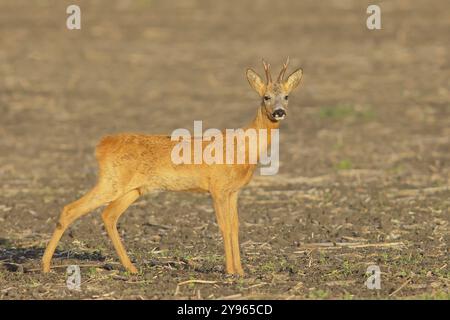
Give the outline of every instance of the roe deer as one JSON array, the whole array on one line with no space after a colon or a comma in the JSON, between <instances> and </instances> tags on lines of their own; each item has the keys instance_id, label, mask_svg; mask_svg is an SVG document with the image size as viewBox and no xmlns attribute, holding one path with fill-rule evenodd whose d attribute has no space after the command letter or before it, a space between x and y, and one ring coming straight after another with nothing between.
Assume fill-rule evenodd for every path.
<instances>
[{"instance_id":1,"label":"roe deer","mask_svg":"<svg viewBox=\"0 0 450 320\"><path fill-rule=\"evenodd\" d=\"M238 217L237 202L239 190L251 180L256 164L183 164L175 165L171 160L171 151L176 143L167 136L131 134L120 134L104 137L96 148L96 155L99 167L99 175L97 185L80 199L64 207L55 230L42 258L44 272L49 272L51 260L58 243L68 226L78 218L99 207L108 204L102 215L104 225L123 266L132 273L138 272L130 260L120 239L117 229L117 221L122 214L140 195L155 190L192 191L209 192L212 196L217 220L223 238L227 273L243 275L238 238ZM247 127L257 130L264 129L268 131L279 128L279 123L286 115L289 93L300 84L303 72L299 68L283 80L288 64L289 58L280 72L276 81L272 82L269 65L263 61L266 78L266 84L257 73L251 69L247 69L246 76L252 88L259 94L261 101L256 117Z\"/></svg>"}]
</instances>

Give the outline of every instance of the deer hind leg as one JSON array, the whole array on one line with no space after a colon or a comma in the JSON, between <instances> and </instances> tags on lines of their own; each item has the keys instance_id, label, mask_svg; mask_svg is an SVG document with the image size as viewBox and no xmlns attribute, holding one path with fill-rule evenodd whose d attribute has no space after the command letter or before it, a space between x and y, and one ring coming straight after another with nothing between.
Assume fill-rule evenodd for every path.
<instances>
[{"instance_id":1,"label":"deer hind leg","mask_svg":"<svg viewBox=\"0 0 450 320\"><path fill-rule=\"evenodd\" d=\"M105 204L113 200L115 196L110 192L104 192L108 189L98 185L80 199L70 204L65 206L59 218L59 221L50 241L48 244L42 259L43 272L45 273L50 271L50 266L51 260L58 243L65 231L76 219Z\"/></svg>"},{"instance_id":2,"label":"deer hind leg","mask_svg":"<svg viewBox=\"0 0 450 320\"><path fill-rule=\"evenodd\" d=\"M117 230L117 223L119 218L125 211L140 195L139 190L134 190L117 199L108 205L108 206L102 214L102 218L104 222L106 230L109 236L118 255L121 262L126 269L132 273L137 273L137 270L130 260L122 243L119 234Z\"/></svg>"},{"instance_id":3,"label":"deer hind leg","mask_svg":"<svg viewBox=\"0 0 450 320\"><path fill-rule=\"evenodd\" d=\"M244 274L241 263L240 253L239 240L239 231L238 210L237 205L238 193L234 192L230 195L229 202L229 211L230 219L231 241L233 261L233 265L235 273L242 275Z\"/></svg>"}]
</instances>

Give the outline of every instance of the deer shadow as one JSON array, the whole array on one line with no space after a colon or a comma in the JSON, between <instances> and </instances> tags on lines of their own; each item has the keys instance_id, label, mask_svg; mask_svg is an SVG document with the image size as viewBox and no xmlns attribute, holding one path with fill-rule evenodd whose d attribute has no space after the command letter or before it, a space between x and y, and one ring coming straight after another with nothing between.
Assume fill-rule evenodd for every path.
<instances>
[{"instance_id":1,"label":"deer shadow","mask_svg":"<svg viewBox=\"0 0 450 320\"><path fill-rule=\"evenodd\" d=\"M17 269L23 269L23 265L32 262L40 261L46 248L36 246L28 247L20 247L13 245L6 239L0 237L0 265L2 265L9 271L17 271ZM87 261L96 261L103 262L107 259L99 252L75 252L71 250L60 250L56 249L53 258L73 259Z\"/></svg>"}]
</instances>

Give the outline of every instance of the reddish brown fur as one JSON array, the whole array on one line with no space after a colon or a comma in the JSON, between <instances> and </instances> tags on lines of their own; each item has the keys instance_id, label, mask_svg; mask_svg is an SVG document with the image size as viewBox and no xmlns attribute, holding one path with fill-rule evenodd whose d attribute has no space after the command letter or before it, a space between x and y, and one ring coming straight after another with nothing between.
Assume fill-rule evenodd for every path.
<instances>
[{"instance_id":1,"label":"reddish brown fur","mask_svg":"<svg viewBox=\"0 0 450 320\"><path fill-rule=\"evenodd\" d=\"M141 194L159 190L208 192L212 195L217 219L224 241L227 274L243 274L240 258L238 235L238 220L237 203L238 191L250 181L256 166L252 164L236 164L232 165L222 164L187 164L175 165L171 159L171 151L177 142L171 140L169 136L132 134L119 134L104 137L97 146L96 153L99 169L99 177L96 186L82 198L64 207L52 238L49 243L43 257L43 271L48 273L52 256L61 237L69 225L78 218L102 205L109 204L102 215L105 226L122 263L126 269L133 273L138 271L131 262L119 237L116 226L120 216ZM253 88L262 96L266 94L279 95L288 93L298 85L301 77L301 70L297 70L284 82L270 83L264 84L258 75L251 70L247 70L247 77ZM263 101L254 120L245 128L269 129L268 138L271 130L279 127L279 122L272 119L270 115L271 109L269 104Z\"/></svg>"}]
</instances>

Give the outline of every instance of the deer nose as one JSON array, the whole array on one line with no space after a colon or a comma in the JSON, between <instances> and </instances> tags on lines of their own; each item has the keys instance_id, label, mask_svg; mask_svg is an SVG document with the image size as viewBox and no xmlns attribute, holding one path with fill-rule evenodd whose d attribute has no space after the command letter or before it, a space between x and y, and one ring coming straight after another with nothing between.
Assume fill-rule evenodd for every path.
<instances>
[{"instance_id":1,"label":"deer nose","mask_svg":"<svg viewBox=\"0 0 450 320\"><path fill-rule=\"evenodd\" d=\"M285 110L280 108L281 109L278 109L274 110L273 114L272 114L275 119L285 118L284 117L286 116L286 112Z\"/></svg>"}]
</instances>

